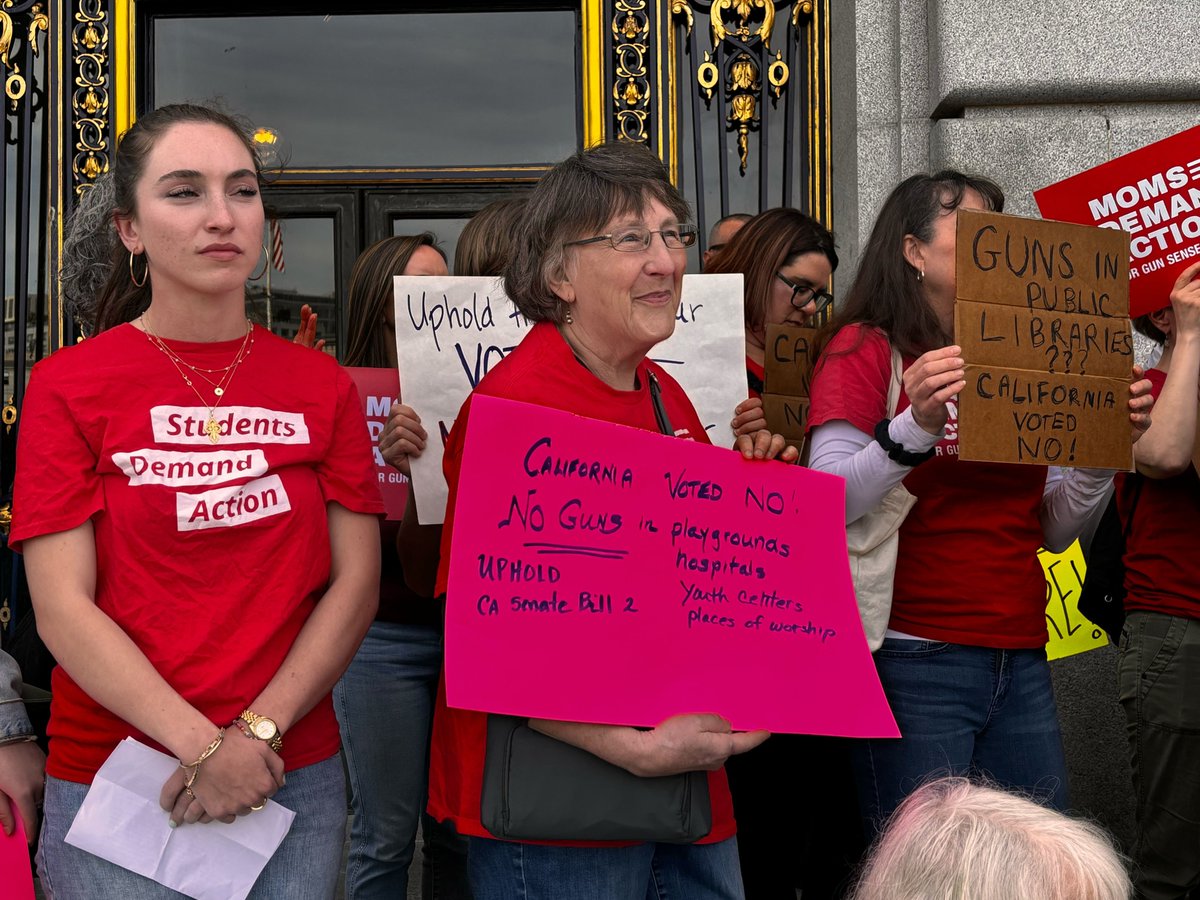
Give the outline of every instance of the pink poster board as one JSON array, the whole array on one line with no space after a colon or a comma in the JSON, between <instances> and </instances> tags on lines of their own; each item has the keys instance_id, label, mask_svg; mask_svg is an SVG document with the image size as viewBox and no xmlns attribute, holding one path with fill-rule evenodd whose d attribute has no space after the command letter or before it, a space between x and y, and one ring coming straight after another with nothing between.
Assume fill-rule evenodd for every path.
<instances>
[{"instance_id":1,"label":"pink poster board","mask_svg":"<svg viewBox=\"0 0 1200 900\"><path fill-rule=\"evenodd\" d=\"M35 895L26 833L20 816L12 806L12 814L15 819L16 826L11 836L6 836L0 830L0 900L34 900ZM10 803L4 795L0 793L0 803Z\"/></svg>"},{"instance_id":2,"label":"pink poster board","mask_svg":"<svg viewBox=\"0 0 1200 900\"><path fill-rule=\"evenodd\" d=\"M408 492L408 478L384 461L377 447L392 404L399 397L399 378L397 370L360 367L344 367L347 372L355 382L363 407L371 437L380 491L385 505L387 520L399 521L403 518Z\"/></svg>"},{"instance_id":3,"label":"pink poster board","mask_svg":"<svg viewBox=\"0 0 1200 900\"><path fill-rule=\"evenodd\" d=\"M446 645L447 698L450 706L523 716L650 727L677 713L718 713L736 729L874 737L898 735L864 637L853 594L845 544L843 479L779 463L748 462L726 449L600 422L540 407L477 395L473 400L455 512L448 594Z\"/></svg>"}]
</instances>

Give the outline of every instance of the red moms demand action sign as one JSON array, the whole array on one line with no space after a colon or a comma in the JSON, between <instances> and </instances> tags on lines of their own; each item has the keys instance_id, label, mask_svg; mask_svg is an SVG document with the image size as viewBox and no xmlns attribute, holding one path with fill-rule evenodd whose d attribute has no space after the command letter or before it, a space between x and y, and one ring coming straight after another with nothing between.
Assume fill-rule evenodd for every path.
<instances>
[{"instance_id":1,"label":"red moms demand action sign","mask_svg":"<svg viewBox=\"0 0 1200 900\"><path fill-rule=\"evenodd\" d=\"M1122 230L1130 233L1130 315L1136 317L1169 305L1169 293L1181 269L1200 256L1200 125L1033 192L1043 218Z\"/></svg>"}]
</instances>

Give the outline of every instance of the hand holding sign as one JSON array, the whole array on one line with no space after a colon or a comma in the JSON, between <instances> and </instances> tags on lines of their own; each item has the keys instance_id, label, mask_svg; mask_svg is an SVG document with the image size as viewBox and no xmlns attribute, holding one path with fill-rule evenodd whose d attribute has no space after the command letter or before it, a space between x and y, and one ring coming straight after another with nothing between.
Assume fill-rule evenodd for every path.
<instances>
[{"instance_id":1,"label":"hand holding sign","mask_svg":"<svg viewBox=\"0 0 1200 900\"><path fill-rule=\"evenodd\" d=\"M961 357L962 350L956 345L927 352L917 359L903 374L904 390L910 401L914 419L921 428L930 434L937 435L941 433L948 419L947 403L957 396L965 385L964 361Z\"/></svg>"},{"instance_id":2,"label":"hand holding sign","mask_svg":"<svg viewBox=\"0 0 1200 900\"><path fill-rule=\"evenodd\" d=\"M379 450L385 461L407 476L410 472L410 458L419 457L426 446L427 434L416 412L410 407L397 402L392 405L379 442Z\"/></svg>"}]
</instances>

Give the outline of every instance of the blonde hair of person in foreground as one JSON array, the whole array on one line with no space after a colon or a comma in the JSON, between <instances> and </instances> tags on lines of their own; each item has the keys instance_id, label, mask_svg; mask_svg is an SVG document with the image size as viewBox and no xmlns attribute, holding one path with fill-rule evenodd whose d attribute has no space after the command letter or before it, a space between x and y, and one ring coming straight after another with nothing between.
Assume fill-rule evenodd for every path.
<instances>
[{"instance_id":1,"label":"blonde hair of person in foreground","mask_svg":"<svg viewBox=\"0 0 1200 900\"><path fill-rule=\"evenodd\" d=\"M948 777L925 784L904 800L869 853L852 900L1128 900L1132 894L1130 879L1109 835L1096 825L1044 808L1022 797L959 777Z\"/></svg>"}]
</instances>

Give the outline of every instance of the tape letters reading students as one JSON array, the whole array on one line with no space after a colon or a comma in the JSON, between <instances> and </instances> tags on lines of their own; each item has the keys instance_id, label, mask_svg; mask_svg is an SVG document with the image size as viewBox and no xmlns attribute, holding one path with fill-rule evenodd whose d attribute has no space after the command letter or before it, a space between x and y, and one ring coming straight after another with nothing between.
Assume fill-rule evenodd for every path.
<instances>
[{"instance_id":1,"label":"tape letters reading students","mask_svg":"<svg viewBox=\"0 0 1200 900\"><path fill-rule=\"evenodd\" d=\"M1045 582L1037 557L1037 549L1065 550L1105 491L1114 473L1072 469L1048 479L1045 467L959 461L956 398L965 385L965 362L954 343L956 221L959 208L1002 211L1003 193L992 180L947 171L910 176L893 190L880 211L849 294L819 339L810 410L810 466L847 477L847 523L871 511L899 483L918 498L901 526L889 628L874 659L903 737L897 741L872 740L855 745L861 811L870 828L877 828L909 791L939 768L959 774L980 769L1001 784L1037 794L1058 809L1067 805L1066 772L1046 661ZM992 671L1001 664L1028 689L989 718ZM904 372L896 416L888 420L887 397L892 347L900 353ZM1139 381L1130 388L1130 418L1142 430L1148 423L1148 384ZM972 724L948 737L947 716ZM945 567L946 559L973 559L970 567Z\"/></svg>"},{"instance_id":2,"label":"tape letters reading students","mask_svg":"<svg viewBox=\"0 0 1200 900\"><path fill-rule=\"evenodd\" d=\"M292 827L257 879L254 897L328 897L335 893L345 820L344 783L330 689L345 668L375 614L379 585L378 493L366 425L354 385L331 357L287 342L245 319L245 282L260 262L264 217L257 162L247 131L234 118L206 107L174 104L146 113L123 136L110 171L84 198L67 245L67 293L90 336L35 365L21 427L12 541L24 558L39 628L60 666L54 672L41 873L59 899L178 896L174 892L63 841L98 768L126 736L153 745L181 762L162 788L163 825L181 828L253 814L272 798L297 813Z\"/></svg>"},{"instance_id":3,"label":"tape letters reading students","mask_svg":"<svg viewBox=\"0 0 1200 900\"><path fill-rule=\"evenodd\" d=\"M666 422L677 437L708 441L693 407L676 382L645 356L674 330L687 249L696 239L686 205L655 156L636 144L612 143L582 151L551 169L529 199L505 274L505 291L533 326L519 345L484 376L472 393L517 400L652 431ZM577 818L578 834L565 826L540 836L524 833L521 844L485 827L481 806L485 767L495 764L488 750L488 715L446 707L442 695L436 710L430 768L430 812L438 819L451 821L459 833L470 835L470 877L476 898L559 898L567 885L576 897L610 897L613 884L628 885L628 896L642 897L664 878L688 898L742 897L730 798L722 765L727 757L762 743L766 733L731 733L728 722L713 714L678 715L645 732L629 727L534 720L528 726L543 735L585 752L590 757L637 780L706 771L711 827L698 834L662 833L662 841L630 830L628 837L644 843L578 840L599 817L587 808L566 811L565 822ZM463 438L472 408L468 397L446 444L445 471L451 495L443 535L438 592L446 590ZM795 460L797 453L778 436L762 431L738 439L738 448L746 458ZM661 403L651 397L657 383Z\"/></svg>"}]
</instances>

